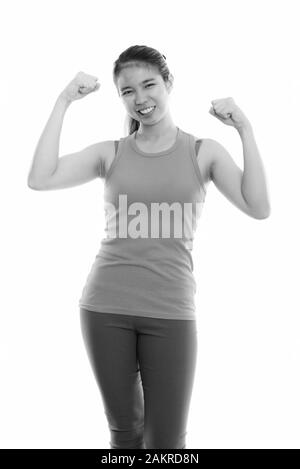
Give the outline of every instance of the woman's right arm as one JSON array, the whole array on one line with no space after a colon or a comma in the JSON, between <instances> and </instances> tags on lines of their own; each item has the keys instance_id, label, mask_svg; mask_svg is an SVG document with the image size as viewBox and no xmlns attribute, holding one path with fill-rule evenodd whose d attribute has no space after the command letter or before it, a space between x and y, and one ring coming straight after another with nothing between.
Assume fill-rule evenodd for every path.
<instances>
[{"instance_id":1,"label":"woman's right arm","mask_svg":"<svg viewBox=\"0 0 300 469\"><path fill-rule=\"evenodd\" d=\"M57 99L53 109L40 138L35 152L28 177L28 186L34 189L39 186L52 175L56 168L58 163L59 153L59 144L63 121L65 113L71 103L72 102L61 94Z\"/></svg>"},{"instance_id":2,"label":"woman's right arm","mask_svg":"<svg viewBox=\"0 0 300 469\"><path fill-rule=\"evenodd\" d=\"M59 143L62 126L65 113L72 101L81 99L90 93L99 89L100 84L96 83L97 77L79 72L63 91L60 94L57 100L37 145L27 180L28 186L33 189L40 190L56 189L70 187L84 183L99 176L99 164L104 162L113 150L113 141L100 142L89 146L78 152L64 156L59 158Z\"/></svg>"}]
</instances>

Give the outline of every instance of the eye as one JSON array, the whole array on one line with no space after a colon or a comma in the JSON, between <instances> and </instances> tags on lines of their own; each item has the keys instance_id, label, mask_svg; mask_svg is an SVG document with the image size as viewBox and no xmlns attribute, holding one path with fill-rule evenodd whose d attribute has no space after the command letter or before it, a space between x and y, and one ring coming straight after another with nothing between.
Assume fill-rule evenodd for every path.
<instances>
[{"instance_id":1,"label":"eye","mask_svg":"<svg viewBox=\"0 0 300 469\"><path fill-rule=\"evenodd\" d=\"M123 92L122 96L123 96L131 92L131 90L130 90ZM150 86L155 86L155 84L153 83L151 83L144 86L147 86L145 87Z\"/></svg>"}]
</instances>

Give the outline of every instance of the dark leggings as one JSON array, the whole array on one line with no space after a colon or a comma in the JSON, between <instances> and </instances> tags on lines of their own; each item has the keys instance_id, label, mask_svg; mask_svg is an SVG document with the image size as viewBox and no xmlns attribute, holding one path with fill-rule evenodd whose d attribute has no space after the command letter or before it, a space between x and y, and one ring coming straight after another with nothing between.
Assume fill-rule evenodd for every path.
<instances>
[{"instance_id":1,"label":"dark leggings","mask_svg":"<svg viewBox=\"0 0 300 469\"><path fill-rule=\"evenodd\" d=\"M84 343L101 396L110 432L110 449L178 448L186 449L186 428L195 372L197 356L197 331L196 320L178 320L94 312L80 307L80 323Z\"/></svg>"}]
</instances>

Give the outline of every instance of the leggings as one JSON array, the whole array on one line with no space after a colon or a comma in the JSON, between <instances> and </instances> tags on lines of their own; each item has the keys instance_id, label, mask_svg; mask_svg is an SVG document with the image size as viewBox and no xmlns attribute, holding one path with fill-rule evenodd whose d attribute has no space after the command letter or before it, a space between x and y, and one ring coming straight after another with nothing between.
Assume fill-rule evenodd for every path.
<instances>
[{"instance_id":1,"label":"leggings","mask_svg":"<svg viewBox=\"0 0 300 469\"><path fill-rule=\"evenodd\" d=\"M186 449L186 430L195 372L197 356L197 331L196 320L157 319L157 318L95 312L80 307L80 325L85 348L99 389L110 433L110 449L177 448Z\"/></svg>"}]
</instances>

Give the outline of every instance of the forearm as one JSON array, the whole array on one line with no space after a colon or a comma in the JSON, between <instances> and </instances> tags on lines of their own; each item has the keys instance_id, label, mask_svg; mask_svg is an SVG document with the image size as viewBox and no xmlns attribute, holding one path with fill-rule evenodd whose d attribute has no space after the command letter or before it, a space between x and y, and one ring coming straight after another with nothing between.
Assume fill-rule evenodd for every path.
<instances>
[{"instance_id":1,"label":"forearm","mask_svg":"<svg viewBox=\"0 0 300 469\"><path fill-rule=\"evenodd\" d=\"M238 132L241 138L243 148L244 166L241 187L242 193L246 201L251 208L260 215L267 216L270 214L270 203L268 193L266 177L264 168L255 139L253 130L250 124L238 130Z\"/></svg>"},{"instance_id":2,"label":"forearm","mask_svg":"<svg viewBox=\"0 0 300 469\"><path fill-rule=\"evenodd\" d=\"M65 99L60 94L55 103L54 107L38 142L34 155L28 177L28 184L33 185L43 180L48 177L53 173L57 166L59 155L59 143L62 126L65 113L70 103L70 102Z\"/></svg>"}]
</instances>

